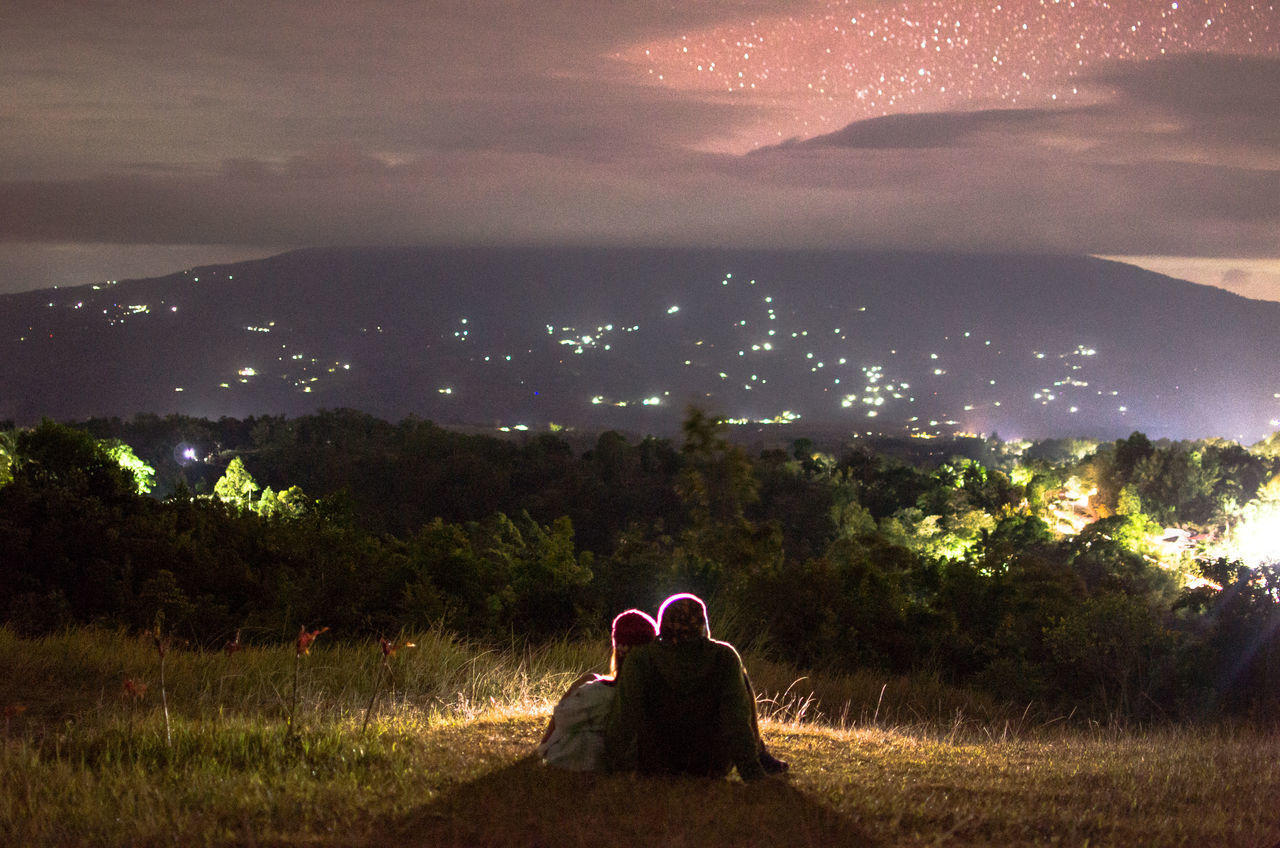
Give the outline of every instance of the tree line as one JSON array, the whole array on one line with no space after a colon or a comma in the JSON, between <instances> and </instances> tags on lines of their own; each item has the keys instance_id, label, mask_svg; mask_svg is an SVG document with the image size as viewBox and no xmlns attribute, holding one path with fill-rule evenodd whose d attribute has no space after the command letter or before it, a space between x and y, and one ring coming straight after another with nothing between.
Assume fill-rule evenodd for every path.
<instances>
[{"instance_id":1,"label":"tree line","mask_svg":"<svg viewBox=\"0 0 1280 848\"><path fill-rule=\"evenodd\" d=\"M723 421L693 408L678 439L631 438L609 431L577 445L559 433L508 439L451 430L413 418L394 424L348 409L297 418L205 419L147 416L11 429L0 434L0 610L8 626L29 635L87 623L145 629L161 618L169 631L195 645L216 646L239 630L247 640L290 640L303 624L362 638L439 625L476 639L540 639L599 634L614 613L687 589L711 598L725 637L803 667L932 675L1015 702L1035 702L1097 719L1274 717L1280 708L1280 572L1275 561L1245 562L1226 545L1251 519L1280 504L1280 440L1247 447L1226 441L1154 442L1140 433L1112 442L1003 443L998 439L961 439L912 456L907 441L879 450L852 444L824 453L806 439L752 453L732 441Z\"/></svg>"}]
</instances>

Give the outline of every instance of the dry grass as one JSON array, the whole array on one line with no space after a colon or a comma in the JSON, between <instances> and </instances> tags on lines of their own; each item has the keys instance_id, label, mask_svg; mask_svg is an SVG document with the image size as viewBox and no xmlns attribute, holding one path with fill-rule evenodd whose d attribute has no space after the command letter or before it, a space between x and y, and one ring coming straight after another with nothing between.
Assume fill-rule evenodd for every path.
<instances>
[{"instance_id":1,"label":"dry grass","mask_svg":"<svg viewBox=\"0 0 1280 848\"><path fill-rule=\"evenodd\" d=\"M174 652L166 668L173 743L167 744L156 692L135 700L123 693L123 679L153 679L157 663L151 644L114 633L83 631L29 643L0 630L0 678L9 682L0 698L9 713L0 765L0 844L41 846L230 845L790 846L877 845L1272 846L1280 840L1280 733L1181 727L1136 734L1016 722L982 726L977 717L988 707L925 682L833 679L787 688L794 670L761 668L778 719L764 727L771 747L794 767L789 777L752 784L564 774L546 768L529 755L552 702L569 679L601 659L591 647L562 644L531 652L477 649L438 633L413 637L420 647L394 656L395 683L365 734L359 731L381 658L377 647L318 642L305 662L296 737L284 733L293 646L231 655ZM841 715L844 723L813 723L815 715ZM925 711L931 699L942 708L932 721Z\"/></svg>"}]
</instances>

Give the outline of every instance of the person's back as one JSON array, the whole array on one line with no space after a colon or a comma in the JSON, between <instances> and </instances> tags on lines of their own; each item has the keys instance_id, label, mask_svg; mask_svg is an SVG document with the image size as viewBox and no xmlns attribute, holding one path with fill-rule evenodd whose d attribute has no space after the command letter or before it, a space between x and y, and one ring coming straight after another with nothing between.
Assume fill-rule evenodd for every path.
<instances>
[{"instance_id":1,"label":"person's back","mask_svg":"<svg viewBox=\"0 0 1280 848\"><path fill-rule=\"evenodd\" d=\"M614 698L617 675L625 659L635 647L652 642L657 634L657 622L642 610L630 609L614 618L611 628L611 677L587 674L574 683L554 708L552 718L537 749L544 762L551 766L574 771L594 771L602 769L604 764L604 731Z\"/></svg>"},{"instance_id":2,"label":"person's back","mask_svg":"<svg viewBox=\"0 0 1280 848\"><path fill-rule=\"evenodd\" d=\"M693 596L678 596L674 600L689 604L665 605L659 619L660 640L633 650L619 678L617 697L606 728L606 759L612 769L707 776L724 776L735 765L745 780L763 776L752 719L752 704L744 682L741 660L733 646L706 637L705 607Z\"/></svg>"}]
</instances>

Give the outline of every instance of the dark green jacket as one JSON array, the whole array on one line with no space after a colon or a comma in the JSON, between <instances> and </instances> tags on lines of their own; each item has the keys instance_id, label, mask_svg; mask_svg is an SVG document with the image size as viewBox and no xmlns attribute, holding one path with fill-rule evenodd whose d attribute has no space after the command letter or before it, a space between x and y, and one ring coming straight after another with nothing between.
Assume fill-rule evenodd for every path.
<instances>
[{"instance_id":1,"label":"dark green jacket","mask_svg":"<svg viewBox=\"0 0 1280 848\"><path fill-rule=\"evenodd\" d=\"M605 761L609 770L713 776L724 776L735 765L744 781L764 776L759 759L758 742L753 727L754 706L746 688L741 660L733 646L703 638L673 644L662 640L632 649L619 672L615 701L605 728Z\"/></svg>"}]
</instances>

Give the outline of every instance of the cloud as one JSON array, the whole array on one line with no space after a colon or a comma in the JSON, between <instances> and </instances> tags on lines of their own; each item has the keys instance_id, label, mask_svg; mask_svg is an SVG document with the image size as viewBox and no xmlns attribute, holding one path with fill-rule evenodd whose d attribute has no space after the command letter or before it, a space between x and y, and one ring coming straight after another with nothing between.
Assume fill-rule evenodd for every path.
<instances>
[{"instance_id":1,"label":"cloud","mask_svg":"<svg viewBox=\"0 0 1280 848\"><path fill-rule=\"evenodd\" d=\"M1004 109L984 111L912 114L896 114L857 122L835 132L802 141L793 139L781 144L754 151L752 155L766 154L777 150L836 148L863 149L907 149L952 147L971 144L985 134L998 133L1019 133L1034 129L1047 121L1052 115L1041 111Z\"/></svg>"},{"instance_id":2,"label":"cloud","mask_svg":"<svg viewBox=\"0 0 1280 848\"><path fill-rule=\"evenodd\" d=\"M1202 53L1172 56L1145 63L1113 63L1088 75L1094 82L1112 86L1117 92L1120 100L1129 104L1155 106L1170 112L1206 120L1259 121L1274 126L1280 115L1280 61L1269 58Z\"/></svg>"},{"instance_id":3,"label":"cloud","mask_svg":"<svg viewBox=\"0 0 1280 848\"><path fill-rule=\"evenodd\" d=\"M1274 109L1280 77L1280 61L1187 55L1144 63L1116 63L1087 82L1108 85L1114 93L1105 100L1077 107L893 115L855 123L836 132L771 148L745 158L756 178L784 186L843 192L872 201L863 207L885 217L887 227L878 233L850 226L849 234L893 245L917 243L962 248L1128 253L1221 253L1233 250L1249 255L1274 252L1274 234L1280 222L1280 109ZM1183 90L1196 92L1184 100L1172 95Z\"/></svg>"},{"instance_id":4,"label":"cloud","mask_svg":"<svg viewBox=\"0 0 1280 848\"><path fill-rule=\"evenodd\" d=\"M732 119L728 106L688 101L631 80L631 70L609 58L612 51L646 33L748 12L763 3L666 4L652 0L631 0L602 13L598 2L579 0L517 5L499 0L439 0L428 5L393 0L288 2L273 0L211 4L134 3L72 7L15 0L0 31L0 96L22 107L8 115L0 144L0 177L89 175L135 164L210 167L229 157L284 158L327 143L347 143L367 150L412 155L431 150L495 150L521 152L587 152L691 141Z\"/></svg>"},{"instance_id":5,"label":"cloud","mask_svg":"<svg viewBox=\"0 0 1280 848\"><path fill-rule=\"evenodd\" d=\"M1144 254L1271 255L1280 218L1280 61L1196 55L1109 64L1080 79L1081 88L1100 93L1089 105L889 115L745 156L705 154L705 141L788 105L755 99L749 107L724 95L649 85L614 55L642 41L782 10L776 2L683 3L636 0L601 13L598 0L513 4L496 0L441 0L430 7L392 0L186 4L151 2L54 7L31 0L14 0L0 34L0 99L22 105L0 117L0 250L40 244L255 245L552 241L962 249Z\"/></svg>"}]
</instances>

